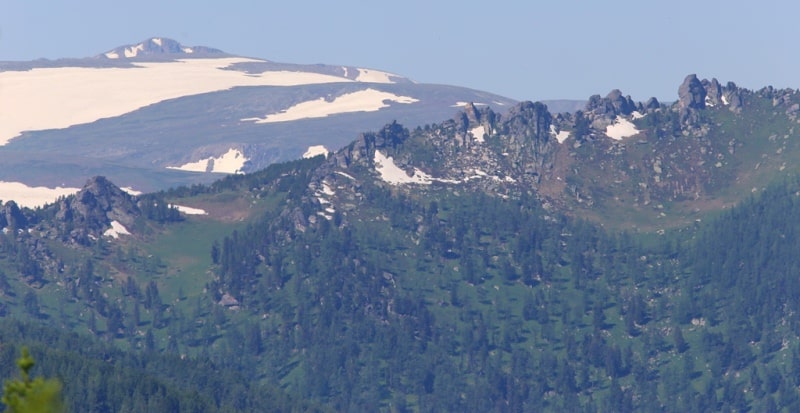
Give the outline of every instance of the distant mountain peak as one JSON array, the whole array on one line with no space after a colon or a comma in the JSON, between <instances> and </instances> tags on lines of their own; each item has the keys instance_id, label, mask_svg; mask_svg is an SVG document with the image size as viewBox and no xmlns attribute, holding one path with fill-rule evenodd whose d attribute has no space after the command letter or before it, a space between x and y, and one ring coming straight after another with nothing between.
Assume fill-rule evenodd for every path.
<instances>
[{"instance_id":1,"label":"distant mountain peak","mask_svg":"<svg viewBox=\"0 0 800 413\"><path fill-rule=\"evenodd\" d=\"M175 40L163 37L152 37L136 44L125 45L117 47L98 56L99 58L112 59L131 59L149 57L153 57L163 55L195 55L200 54L204 55L211 54L225 54L220 50L203 46L185 46Z\"/></svg>"}]
</instances>

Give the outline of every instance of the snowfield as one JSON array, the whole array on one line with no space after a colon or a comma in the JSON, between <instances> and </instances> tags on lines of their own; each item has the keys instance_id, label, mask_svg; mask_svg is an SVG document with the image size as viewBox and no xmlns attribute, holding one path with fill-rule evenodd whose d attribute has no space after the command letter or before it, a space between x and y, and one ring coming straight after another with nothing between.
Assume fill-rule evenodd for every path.
<instances>
[{"instance_id":1,"label":"snowfield","mask_svg":"<svg viewBox=\"0 0 800 413\"><path fill-rule=\"evenodd\" d=\"M137 57L138 53L144 51L144 45L142 44L138 44L138 45L128 48L125 49L124 52L125 57L130 58Z\"/></svg>"},{"instance_id":2,"label":"snowfield","mask_svg":"<svg viewBox=\"0 0 800 413\"><path fill-rule=\"evenodd\" d=\"M59 187L54 188L40 187L31 187L22 183L0 181L0 200L7 202L12 200L20 206L32 208L40 207L46 204L55 202L60 196L67 196L78 192L81 188Z\"/></svg>"},{"instance_id":3,"label":"snowfield","mask_svg":"<svg viewBox=\"0 0 800 413\"><path fill-rule=\"evenodd\" d=\"M129 187L121 187L120 189L128 194L133 196L137 196L142 194L142 192L134 189L135 188Z\"/></svg>"},{"instance_id":4,"label":"snowfield","mask_svg":"<svg viewBox=\"0 0 800 413\"><path fill-rule=\"evenodd\" d=\"M185 214L190 215L207 215L206 211L202 209L185 206L180 205L176 205L170 204L170 207L174 207L179 211Z\"/></svg>"},{"instance_id":5,"label":"snowfield","mask_svg":"<svg viewBox=\"0 0 800 413\"><path fill-rule=\"evenodd\" d=\"M316 156L324 154L326 157L329 152L325 146L321 145L315 145L313 146L309 146L305 153L301 156L304 158L312 158Z\"/></svg>"},{"instance_id":6,"label":"snowfield","mask_svg":"<svg viewBox=\"0 0 800 413\"><path fill-rule=\"evenodd\" d=\"M605 131L606 135L615 140L621 140L628 137L634 136L640 132L633 123L623 117L618 115L613 123L607 126Z\"/></svg>"},{"instance_id":7,"label":"snowfield","mask_svg":"<svg viewBox=\"0 0 800 413\"><path fill-rule=\"evenodd\" d=\"M555 126L551 124L550 127L550 132L552 136L556 139L559 144L563 143L569 136L570 133L567 131L557 131Z\"/></svg>"},{"instance_id":8,"label":"snowfield","mask_svg":"<svg viewBox=\"0 0 800 413\"><path fill-rule=\"evenodd\" d=\"M119 238L119 235L130 235L130 233L122 224L115 220L111 222L111 228L105 231L103 235L116 239Z\"/></svg>"},{"instance_id":9,"label":"snowfield","mask_svg":"<svg viewBox=\"0 0 800 413\"><path fill-rule=\"evenodd\" d=\"M245 118L241 121L253 121L257 123L267 123L291 121L309 118L320 118L337 114L359 112L373 112L389 106L385 101L408 104L420 101L414 98L371 89L344 94L330 102L322 98L297 104L283 111L268 115L264 118Z\"/></svg>"},{"instance_id":10,"label":"snowfield","mask_svg":"<svg viewBox=\"0 0 800 413\"><path fill-rule=\"evenodd\" d=\"M374 83L385 83L390 84L395 82L391 80L391 77L398 77L400 76L391 73L368 69L358 68L359 73L355 80L359 82Z\"/></svg>"},{"instance_id":11,"label":"snowfield","mask_svg":"<svg viewBox=\"0 0 800 413\"><path fill-rule=\"evenodd\" d=\"M413 175L409 177L406 172L395 164L392 157L385 157L380 151L376 150L374 156L375 167L381 178L383 180L388 183L395 185L409 183L426 184L431 184L432 178L423 172L415 169Z\"/></svg>"},{"instance_id":12,"label":"snowfield","mask_svg":"<svg viewBox=\"0 0 800 413\"><path fill-rule=\"evenodd\" d=\"M376 149L373 159L376 171L378 172L382 180L393 185L408 184L418 184L429 185L434 181L445 183L456 184L461 181L447 179L435 178L428 174L414 167L411 177L402 169L395 164L392 157L387 157Z\"/></svg>"},{"instance_id":13,"label":"snowfield","mask_svg":"<svg viewBox=\"0 0 800 413\"><path fill-rule=\"evenodd\" d=\"M470 130L470 133L477 142L482 143L484 142L484 136L486 133L485 129L482 125L474 128Z\"/></svg>"},{"instance_id":14,"label":"snowfield","mask_svg":"<svg viewBox=\"0 0 800 413\"><path fill-rule=\"evenodd\" d=\"M354 82L343 77L309 72L267 71L255 74L225 69L236 63L263 61L249 58L202 58L198 59L185 59L169 62L137 62L132 68L87 68L83 67L37 68L27 71L0 71L0 146L5 144L25 131L62 128L122 115L155 103L180 97L230 89L237 86L288 86L344 82Z\"/></svg>"},{"instance_id":15,"label":"snowfield","mask_svg":"<svg viewBox=\"0 0 800 413\"><path fill-rule=\"evenodd\" d=\"M225 173L229 174L242 173L242 169L248 160L241 151L231 148L224 154L216 158L212 157L207 158L194 162L187 163L176 167L168 166L167 169L172 169L193 172L202 172Z\"/></svg>"},{"instance_id":16,"label":"snowfield","mask_svg":"<svg viewBox=\"0 0 800 413\"><path fill-rule=\"evenodd\" d=\"M469 103L473 103L474 106L487 106L489 105L485 103L475 102L469 102L459 101L454 104L450 106L453 107L466 107Z\"/></svg>"}]
</instances>

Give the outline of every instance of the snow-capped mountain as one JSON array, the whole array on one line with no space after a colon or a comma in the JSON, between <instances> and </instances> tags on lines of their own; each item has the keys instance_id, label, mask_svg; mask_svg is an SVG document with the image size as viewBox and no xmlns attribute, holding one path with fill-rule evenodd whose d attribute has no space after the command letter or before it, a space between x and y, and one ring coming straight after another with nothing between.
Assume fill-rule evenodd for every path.
<instances>
[{"instance_id":1,"label":"snow-capped mountain","mask_svg":"<svg viewBox=\"0 0 800 413\"><path fill-rule=\"evenodd\" d=\"M286 64L258 58L235 56L205 46L186 46L172 39L154 37L135 44L121 46L89 58L0 63L0 199L32 205L20 191L2 191L3 183L21 183L40 194L59 187L59 194L79 187L89 176L104 175L120 185L146 191L216 179L222 174L254 171L273 163L338 149L363 132L395 120L412 127L448 119L468 102L502 111L515 101L493 94L454 86L422 84L386 71L349 66Z\"/></svg>"},{"instance_id":2,"label":"snow-capped mountain","mask_svg":"<svg viewBox=\"0 0 800 413\"><path fill-rule=\"evenodd\" d=\"M156 37L153 37L137 44L121 46L115 48L98 56L99 58L116 59L128 59L153 57L167 54L172 55L180 54L189 55L224 55L224 52L220 50L203 46L185 46L172 39Z\"/></svg>"}]
</instances>

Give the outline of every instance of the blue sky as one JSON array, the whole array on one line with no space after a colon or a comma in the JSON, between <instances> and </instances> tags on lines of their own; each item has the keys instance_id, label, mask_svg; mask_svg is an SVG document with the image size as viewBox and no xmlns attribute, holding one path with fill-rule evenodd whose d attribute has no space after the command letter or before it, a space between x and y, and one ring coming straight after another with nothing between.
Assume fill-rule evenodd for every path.
<instances>
[{"instance_id":1,"label":"blue sky","mask_svg":"<svg viewBox=\"0 0 800 413\"><path fill-rule=\"evenodd\" d=\"M654 96L666 101L676 100L678 86L688 73L755 89L765 86L800 88L800 59L797 30L800 2L767 0L757 2L736 0L606 1L413 0L395 1L269 1L139 0L124 2L101 0L0 0L0 61L92 56L120 45L135 43L153 36L170 37L188 46L205 45L235 54L263 58L279 62L342 64L390 71L426 83L451 84L484 90L521 100L584 99L594 94L606 95L614 87L638 101Z\"/></svg>"}]
</instances>

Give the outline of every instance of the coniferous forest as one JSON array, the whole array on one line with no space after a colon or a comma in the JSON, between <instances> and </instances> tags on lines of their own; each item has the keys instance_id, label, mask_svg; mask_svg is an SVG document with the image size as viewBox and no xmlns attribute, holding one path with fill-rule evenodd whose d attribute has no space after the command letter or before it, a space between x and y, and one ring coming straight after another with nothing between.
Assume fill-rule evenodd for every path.
<instances>
[{"instance_id":1,"label":"coniferous forest","mask_svg":"<svg viewBox=\"0 0 800 413\"><path fill-rule=\"evenodd\" d=\"M134 246L94 245L61 259L64 271L54 278L27 252L25 234L2 235L3 295L0 358L4 377L12 377L20 347L27 344L38 361L34 374L61 379L68 411L114 412L131 411L468 411L472 412L573 411L795 411L800 409L800 360L797 239L800 235L799 182L789 179L704 222L654 235L605 230L594 223L544 210L534 198L511 199L440 191L417 197L366 184L361 190L369 201L358 215L381 217L338 226L339 216L300 231L282 206L266 209L257 218L202 244L210 277L201 286L169 285L168 265ZM171 200L249 192L275 206L302 205L299 196L317 159L276 166L254 176L232 177L207 187L181 188L158 195ZM152 233L191 226L189 222L158 219L156 214L145 222ZM123 282L113 269L130 268ZM21 282L15 273L30 274Z\"/></svg>"},{"instance_id":2,"label":"coniferous forest","mask_svg":"<svg viewBox=\"0 0 800 413\"><path fill-rule=\"evenodd\" d=\"M514 182L513 177L487 179L485 186L434 184L422 191L389 185L358 161L375 155L377 146L401 160L404 146L432 169L448 163L438 149L469 157L456 142L456 122L408 132L395 122L376 134L366 134L331 161L321 157L277 164L252 174L230 176L217 182L131 197L103 178L93 178L79 194L31 211L8 201L0 206L0 376L11 380L17 370L14 362L25 345L37 362L31 374L60 380L65 407L71 412L245 412L256 411L519 412L544 411L605 412L791 412L800 410L800 253L800 179L790 175L737 203L655 231L628 228L576 207L557 208L533 191L501 193L497 182ZM504 127L543 146L531 151L521 139L487 138L486 151L513 151L532 165L548 164L543 154L552 142L527 135L546 133L549 116L544 105L523 105ZM576 176L566 179L564 192L594 203L608 190L590 180L585 189ZM729 178L718 167L697 188L718 189ZM569 156L592 156L588 131ZM210 216L190 216L179 211L182 204L211 210ZM132 233L107 236L109 216ZM715 148L700 130L701 152L714 159ZM677 145L678 138L658 135L653 145ZM327 173L345 182L334 188L319 177ZM536 173L514 164L510 167L536 181ZM641 142L628 151L637 156L648 148ZM346 172L331 169L334 161L349 165ZM742 153L731 143L726 153Z\"/></svg>"}]
</instances>

